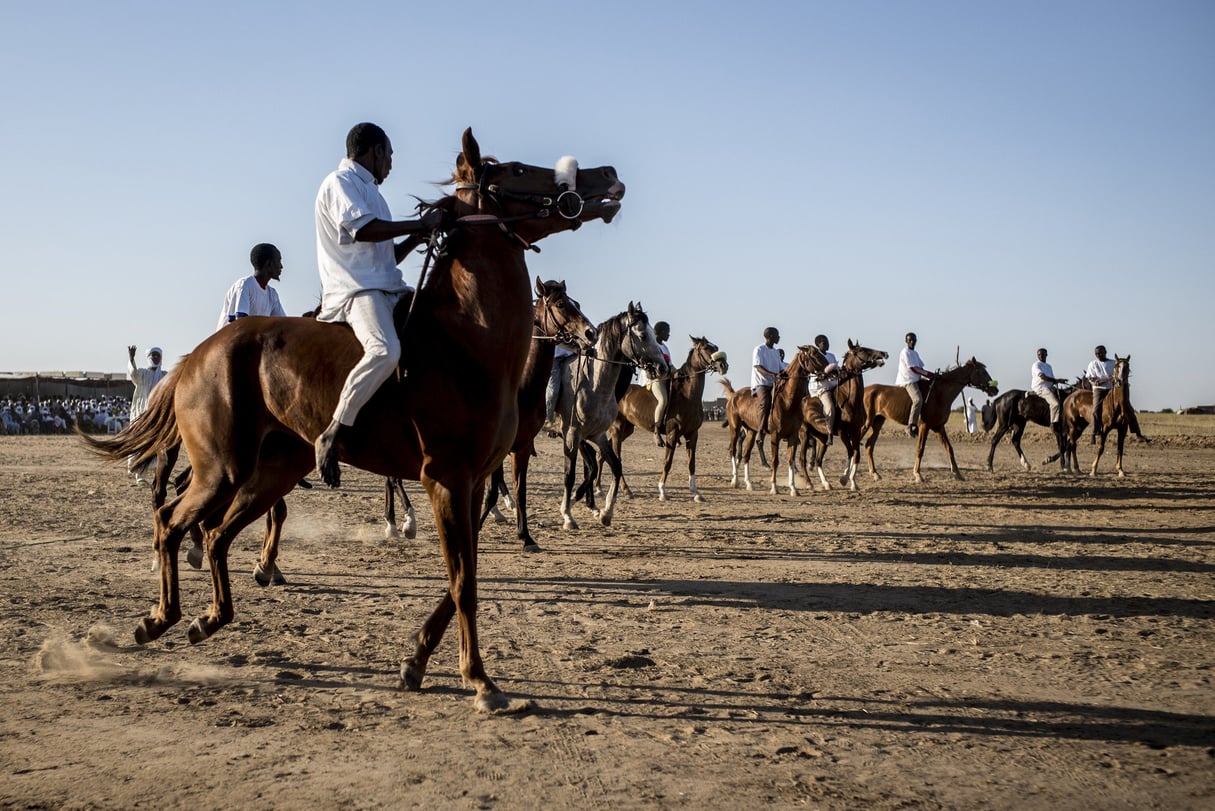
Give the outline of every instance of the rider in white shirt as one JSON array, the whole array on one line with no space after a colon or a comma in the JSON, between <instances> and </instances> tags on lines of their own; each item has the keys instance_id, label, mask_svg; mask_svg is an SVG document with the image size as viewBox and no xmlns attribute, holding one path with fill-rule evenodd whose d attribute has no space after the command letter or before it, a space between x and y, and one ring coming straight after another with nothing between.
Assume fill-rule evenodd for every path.
<instances>
[{"instance_id":1,"label":"rider in white shirt","mask_svg":"<svg viewBox=\"0 0 1215 811\"><path fill-rule=\"evenodd\" d=\"M756 347L753 353L753 360L751 381L752 393L758 401L761 411L758 441L762 440L767 431L772 407L773 387L779 374L785 369L786 365L775 345L780 341L780 332L774 327L768 327L763 332L764 342Z\"/></svg>"},{"instance_id":2,"label":"rider in white shirt","mask_svg":"<svg viewBox=\"0 0 1215 811\"><path fill-rule=\"evenodd\" d=\"M667 409L669 402L670 373L672 372L670 351L665 342L670 338L670 325L664 321L658 321L653 326L656 342L663 356L666 363L667 374L652 377L649 371L645 371L646 379L646 386L655 397L656 403L654 414L654 431L655 439L657 447L665 447L665 441L662 435L662 428L665 422Z\"/></svg>"},{"instance_id":3,"label":"rider in white shirt","mask_svg":"<svg viewBox=\"0 0 1215 811\"><path fill-rule=\"evenodd\" d=\"M814 345L820 350L828 363L821 376L811 376L808 384L810 396L818 397L823 407L824 416L828 423L827 438L827 445L832 444L835 425L838 411L835 401L834 390L838 385L838 379L834 374L838 369L836 356L829 351L829 341L826 336L820 334L814 338Z\"/></svg>"},{"instance_id":4,"label":"rider in white shirt","mask_svg":"<svg viewBox=\"0 0 1215 811\"><path fill-rule=\"evenodd\" d=\"M916 437L918 433L918 425L923 405L923 396L919 386L920 380L932 380L933 374L927 371L921 358L915 348L918 340L915 333L910 332L905 335L905 348L900 352L898 371L896 376L895 385L903 386L911 399L911 407L906 430L908 436Z\"/></svg>"},{"instance_id":5,"label":"rider in white shirt","mask_svg":"<svg viewBox=\"0 0 1215 811\"><path fill-rule=\"evenodd\" d=\"M254 270L253 274L237 280L228 290L216 330L221 329L229 323L243 317L252 316L286 316L276 290L269 283L280 279L283 267L281 254L277 247L266 242L253 246L250 255L250 260Z\"/></svg>"},{"instance_id":6,"label":"rider in white shirt","mask_svg":"<svg viewBox=\"0 0 1215 811\"><path fill-rule=\"evenodd\" d=\"M1037 353L1038 360L1031 366L1031 378L1030 387L1033 392L1047 401L1050 411L1050 420L1052 428L1057 432L1061 430L1061 402L1054 386L1068 381L1054 376L1052 367L1046 360L1048 353L1045 348L1038 348Z\"/></svg>"},{"instance_id":7,"label":"rider in white shirt","mask_svg":"<svg viewBox=\"0 0 1215 811\"><path fill-rule=\"evenodd\" d=\"M1092 420L1093 430L1091 439L1092 444L1096 444L1103 414L1102 409L1104 400L1112 388L1115 362L1107 357L1107 351L1105 345L1099 345L1094 349L1095 359L1088 364L1085 373L1085 378L1089 380L1092 386Z\"/></svg>"}]
</instances>

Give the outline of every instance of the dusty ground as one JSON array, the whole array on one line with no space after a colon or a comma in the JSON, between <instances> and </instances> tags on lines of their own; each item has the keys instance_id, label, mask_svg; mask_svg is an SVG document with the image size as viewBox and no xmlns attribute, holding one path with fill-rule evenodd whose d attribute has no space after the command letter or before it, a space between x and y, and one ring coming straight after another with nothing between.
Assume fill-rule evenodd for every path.
<instances>
[{"instance_id":1,"label":"dusty ground","mask_svg":"<svg viewBox=\"0 0 1215 811\"><path fill-rule=\"evenodd\" d=\"M89 457L71 437L0 439L0 806L65 808L590 808L806 806L832 808L1210 808L1215 801L1215 440L1215 419L1144 417L1144 429L1161 441L1128 445L1126 479L1066 477L1044 467L1022 474L1009 447L1000 447L994 475L981 470L985 439L958 440L965 482L949 477L939 446L929 445L924 485L910 483L911 443L887 434L877 448L883 481L797 497L726 489L725 431L705 426L700 469L704 504L693 504L678 473L668 503L653 495L655 449L636 437L625 448L637 498L622 501L613 526L561 533L556 522L556 441L546 439L532 479L541 555L521 554L508 527L488 526L482 543L482 642L488 668L504 689L536 706L512 717L478 716L458 674L453 635L443 642L421 694L394 689L404 645L444 588L428 507L416 542L380 544L378 480L348 471L342 491L294 492L281 561L289 586L262 590L248 577L260 533L246 532L235 546L237 621L201 646L186 643L185 623L142 650L130 633L154 601L148 492ZM207 576L186 568L182 592L188 618L202 612L210 596ZM1046 455L1045 432L1031 428L1026 449L1035 462Z\"/></svg>"}]
</instances>

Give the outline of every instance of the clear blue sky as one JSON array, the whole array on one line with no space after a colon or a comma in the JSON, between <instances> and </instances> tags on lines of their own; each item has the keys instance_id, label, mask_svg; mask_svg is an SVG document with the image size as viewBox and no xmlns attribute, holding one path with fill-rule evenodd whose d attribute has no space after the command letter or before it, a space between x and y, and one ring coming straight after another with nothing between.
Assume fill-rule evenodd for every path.
<instances>
[{"instance_id":1,"label":"clear blue sky","mask_svg":"<svg viewBox=\"0 0 1215 811\"><path fill-rule=\"evenodd\" d=\"M5 192L0 198L4 312L0 322L0 370L123 370L127 344L163 346L169 365L212 331L227 287L249 271L248 250L260 240L278 244L287 266L278 287L288 313L299 314L319 299L311 206L320 180L343 156L346 130L361 119L380 123L393 139L397 155L384 195L402 217L417 196L436 198L470 124L488 155L546 165L569 153L588 166L612 163L629 187L618 221L552 237L529 262L535 276L565 279L592 319L602 321L636 300L673 326L672 350L682 361L690 334L707 336L730 354L734 384L746 382L751 352L768 324L780 328L786 348L826 333L841 353L849 337L896 354L911 329L930 368L976 355L1005 387L1026 388L1036 347L1046 345L1058 376L1077 376L1099 342L1133 359L1133 402L1144 410L1215 402L1215 319L1215 2L753 2L461 3L61 3L7 4L0 14L0 146ZM867 380L892 382L892 366Z\"/></svg>"}]
</instances>

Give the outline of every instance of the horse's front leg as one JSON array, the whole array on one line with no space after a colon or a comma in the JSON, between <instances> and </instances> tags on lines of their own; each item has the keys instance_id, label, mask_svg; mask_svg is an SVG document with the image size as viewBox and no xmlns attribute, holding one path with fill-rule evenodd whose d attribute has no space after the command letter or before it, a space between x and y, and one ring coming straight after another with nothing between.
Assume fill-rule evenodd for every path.
<instances>
[{"instance_id":1,"label":"horse's front leg","mask_svg":"<svg viewBox=\"0 0 1215 811\"><path fill-rule=\"evenodd\" d=\"M923 453L924 453L928 430L921 430L917 432L917 438L916 453L913 468L913 478L915 482L922 483L923 479L920 471Z\"/></svg>"},{"instance_id":2,"label":"horse's front leg","mask_svg":"<svg viewBox=\"0 0 1215 811\"><path fill-rule=\"evenodd\" d=\"M1104 452L1106 443L1106 434L1104 432L1099 433L1095 456L1090 469L1090 476L1095 477L1099 461Z\"/></svg>"},{"instance_id":3,"label":"horse's front leg","mask_svg":"<svg viewBox=\"0 0 1215 811\"><path fill-rule=\"evenodd\" d=\"M788 476L787 476L790 495L795 497L800 495L796 485L796 476L795 455L797 451L797 443L795 438L790 438L787 459Z\"/></svg>"},{"instance_id":4,"label":"horse's front leg","mask_svg":"<svg viewBox=\"0 0 1215 811\"><path fill-rule=\"evenodd\" d=\"M458 622L460 671L464 682L476 691L475 708L483 713L507 709L509 701L488 676L480 654L476 620L478 596L477 577L477 542L474 512L480 505L481 484L462 480L441 483L424 475L423 480L432 502L439 539L448 574L448 591L416 636L417 645L413 656L402 664L401 683L406 689L419 689L429 657L441 639L454 612Z\"/></svg>"},{"instance_id":5,"label":"horse's front leg","mask_svg":"<svg viewBox=\"0 0 1215 811\"><path fill-rule=\"evenodd\" d=\"M757 436L755 432L748 431L744 439L742 459L743 465L743 481L745 489L749 491L753 491L753 486L749 476L749 461L752 450L756 442Z\"/></svg>"},{"instance_id":6,"label":"horse's front leg","mask_svg":"<svg viewBox=\"0 0 1215 811\"><path fill-rule=\"evenodd\" d=\"M778 458L780 439L773 431L769 436L769 442L771 449L771 464L770 487L769 491L770 495L777 495L777 477L779 457Z\"/></svg>"},{"instance_id":7,"label":"horse's front leg","mask_svg":"<svg viewBox=\"0 0 1215 811\"><path fill-rule=\"evenodd\" d=\"M664 442L664 459L657 486L658 490L658 497L660 501L667 501L666 483L673 461L675 450L675 441Z\"/></svg>"},{"instance_id":8,"label":"horse's front leg","mask_svg":"<svg viewBox=\"0 0 1215 811\"><path fill-rule=\"evenodd\" d=\"M511 456L517 531L517 537L520 541L524 552L536 553L542 550L530 534L527 515L527 476L532 448L532 443L528 443L528 447L512 452Z\"/></svg>"},{"instance_id":9,"label":"horse's front leg","mask_svg":"<svg viewBox=\"0 0 1215 811\"><path fill-rule=\"evenodd\" d=\"M1123 468L1123 457L1124 443L1128 432L1126 427L1119 426L1117 430L1117 443L1116 470L1119 477L1124 477L1125 475Z\"/></svg>"}]
</instances>

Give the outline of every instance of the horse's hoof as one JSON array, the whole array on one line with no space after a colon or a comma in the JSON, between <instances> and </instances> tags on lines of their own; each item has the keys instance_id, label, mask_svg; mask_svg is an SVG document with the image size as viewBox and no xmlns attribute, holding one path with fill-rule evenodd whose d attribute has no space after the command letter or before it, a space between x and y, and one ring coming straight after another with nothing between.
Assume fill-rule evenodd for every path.
<instances>
[{"instance_id":1,"label":"horse's hoof","mask_svg":"<svg viewBox=\"0 0 1215 811\"><path fill-rule=\"evenodd\" d=\"M566 518L563 522L563 529L568 530L578 530L579 526L575 520L571 518Z\"/></svg>"},{"instance_id":2,"label":"horse's hoof","mask_svg":"<svg viewBox=\"0 0 1215 811\"><path fill-rule=\"evenodd\" d=\"M693 495L693 501L697 503L703 503L704 499L702 495L698 493Z\"/></svg>"},{"instance_id":3,"label":"horse's hoof","mask_svg":"<svg viewBox=\"0 0 1215 811\"><path fill-rule=\"evenodd\" d=\"M203 564L204 555L204 551L201 547L193 546L187 551L186 558L190 566L195 569L201 569Z\"/></svg>"},{"instance_id":4,"label":"horse's hoof","mask_svg":"<svg viewBox=\"0 0 1215 811\"><path fill-rule=\"evenodd\" d=\"M287 582L275 564L268 574L259 562L253 573L254 578L258 585L263 587L271 585L279 586L286 585Z\"/></svg>"},{"instance_id":5,"label":"horse's hoof","mask_svg":"<svg viewBox=\"0 0 1215 811\"><path fill-rule=\"evenodd\" d=\"M201 618L193 621L189 627L187 634L188 640L192 645L201 643L207 639L209 635L204 629Z\"/></svg>"},{"instance_id":6,"label":"horse's hoof","mask_svg":"<svg viewBox=\"0 0 1215 811\"><path fill-rule=\"evenodd\" d=\"M602 526L607 527L611 525L612 517L611 513L602 513L596 516L599 522Z\"/></svg>"},{"instance_id":7,"label":"horse's hoof","mask_svg":"<svg viewBox=\"0 0 1215 811\"><path fill-rule=\"evenodd\" d=\"M659 501L667 501L668 499L667 494L664 492L660 492L658 498Z\"/></svg>"},{"instance_id":8,"label":"horse's hoof","mask_svg":"<svg viewBox=\"0 0 1215 811\"><path fill-rule=\"evenodd\" d=\"M534 708L534 702L528 701L511 701L504 693L495 691L479 694L475 700L474 707L477 712L489 714L510 714L523 712Z\"/></svg>"},{"instance_id":9,"label":"horse's hoof","mask_svg":"<svg viewBox=\"0 0 1215 811\"><path fill-rule=\"evenodd\" d=\"M136 628L134 632L134 636L137 644L141 645L146 645L153 641L154 637L150 635L144 623L141 622Z\"/></svg>"},{"instance_id":10,"label":"horse's hoof","mask_svg":"<svg viewBox=\"0 0 1215 811\"><path fill-rule=\"evenodd\" d=\"M535 542L526 543L523 547L523 551L526 553L539 553L543 551L541 547Z\"/></svg>"},{"instance_id":11,"label":"horse's hoof","mask_svg":"<svg viewBox=\"0 0 1215 811\"><path fill-rule=\"evenodd\" d=\"M398 689L412 692L416 692L422 690L422 683L424 676L424 670L418 667L412 659L402 663L400 678L397 685Z\"/></svg>"},{"instance_id":12,"label":"horse's hoof","mask_svg":"<svg viewBox=\"0 0 1215 811\"><path fill-rule=\"evenodd\" d=\"M384 536L385 540L398 540L400 537L400 533L395 525L390 522L387 522L384 530Z\"/></svg>"}]
</instances>

